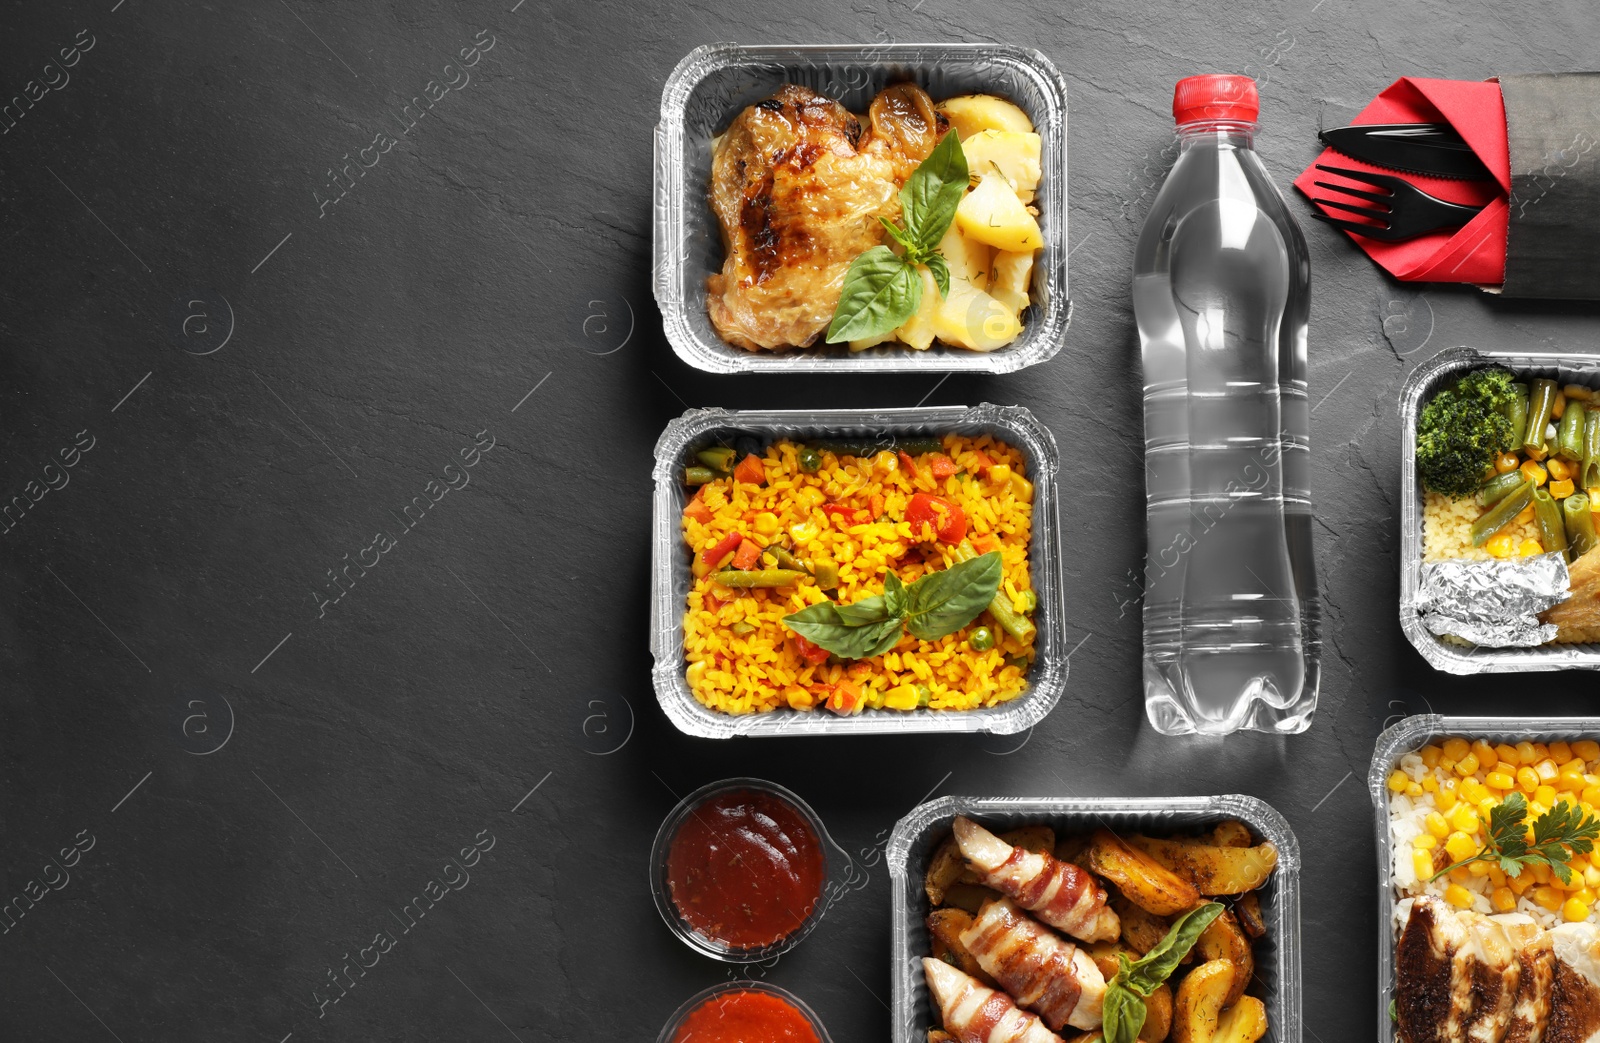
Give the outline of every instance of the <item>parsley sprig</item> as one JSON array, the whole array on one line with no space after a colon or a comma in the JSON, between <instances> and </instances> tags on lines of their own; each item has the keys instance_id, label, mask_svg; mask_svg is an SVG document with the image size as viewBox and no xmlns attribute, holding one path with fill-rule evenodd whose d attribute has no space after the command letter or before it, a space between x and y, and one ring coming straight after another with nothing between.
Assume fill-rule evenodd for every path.
<instances>
[{"instance_id":1,"label":"parsley sprig","mask_svg":"<svg viewBox=\"0 0 1600 1043\"><path fill-rule=\"evenodd\" d=\"M1486 844L1477 854L1447 866L1429 878L1431 882L1459 867L1482 861L1495 864L1509 877L1518 877L1526 866L1546 865L1563 884L1571 883L1572 873L1567 864L1574 856L1591 854L1596 839L1600 837L1600 819L1586 815L1573 803L1563 800L1534 820L1531 843L1523 822L1528 810L1525 797L1518 791L1490 811L1489 834Z\"/></svg>"}]
</instances>

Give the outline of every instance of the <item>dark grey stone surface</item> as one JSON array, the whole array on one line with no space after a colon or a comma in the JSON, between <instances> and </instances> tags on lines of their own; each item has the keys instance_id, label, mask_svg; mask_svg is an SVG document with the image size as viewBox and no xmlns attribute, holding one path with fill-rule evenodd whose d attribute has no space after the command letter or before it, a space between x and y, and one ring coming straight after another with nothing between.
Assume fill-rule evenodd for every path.
<instances>
[{"instance_id":1,"label":"dark grey stone surface","mask_svg":"<svg viewBox=\"0 0 1600 1043\"><path fill-rule=\"evenodd\" d=\"M1397 387L1414 364L1448 344L1589 348L1592 308L1498 302L1471 289L1396 285L1328 229L1310 226L1316 288L1311 331L1319 559L1329 626L1322 708L1308 735L1209 742L1158 737L1142 724L1135 584L1142 548L1139 410L1127 275L1138 224L1170 160L1170 86L1193 71L1244 70L1262 82L1264 159L1282 186L1316 154L1315 129L1344 119L1400 74L1466 77L1600 65L1590 5L1307 0L1299 3L672 3L667 5L389 2L73 0L4 6L0 21L0 97L34 88L39 100L0 140L0 494L57 482L0 540L0 893L48 892L0 941L0 1040L649 1040L678 1002L726 973L673 940L655 915L644 877L649 841L678 794L727 774L760 773L802 792L872 875L798 950L764 973L812 1002L839 1041L882 1038L887 1025L888 896L879 850L892 824L925 794L1255 793L1287 815L1303 846L1307 1040L1362 1039L1373 1027L1375 876L1365 770L1383 720L1409 711L1589 711L1584 677L1516 683L1435 676L1405 642L1396 623ZM1074 658L1070 695L1029 737L705 742L676 735L653 704L645 643L650 449L661 426L688 405L903 405L922 401L1024 403L1052 427L1087 489L1065 509ZM651 136L664 77L700 42L953 39L1030 43L1057 62L1071 87L1072 325L1066 350L1048 365L1003 379L724 379L687 371L666 348L648 287ZM337 604L321 606L327 570L381 558ZM458 887L404 934L396 914L429 884ZM398 515L432 481L457 483L410 529ZM47 864L81 834L94 844L64 879ZM380 957L336 1005L327 975ZM403 108L431 84L439 100L409 130ZM475 840L491 848L462 874L446 862ZM63 448L93 440L73 468L44 470ZM360 955L380 930L399 939L388 953Z\"/></svg>"}]
</instances>

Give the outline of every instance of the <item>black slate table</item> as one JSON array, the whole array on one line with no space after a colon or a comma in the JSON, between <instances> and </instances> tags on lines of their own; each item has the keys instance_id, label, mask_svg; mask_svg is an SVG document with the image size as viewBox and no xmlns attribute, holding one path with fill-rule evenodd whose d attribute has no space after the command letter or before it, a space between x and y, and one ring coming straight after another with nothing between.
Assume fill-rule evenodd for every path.
<instances>
[{"instance_id":1,"label":"black slate table","mask_svg":"<svg viewBox=\"0 0 1600 1043\"><path fill-rule=\"evenodd\" d=\"M1171 157L1171 84L1194 71L1245 71L1261 83L1263 158L1282 186L1316 154L1315 130L1344 120L1400 74L1464 77L1600 65L1590 5L1319 0L1229 3L760 3L548 6L542 0L192 3L67 0L6 6L0 17L0 97L20 99L0 119L0 495L26 497L0 538L0 895L24 915L0 934L0 1040L650 1040L678 1002L727 973L672 939L653 911L644 865L655 827L681 794L718 777L757 772L803 793L870 875L802 946L763 974L811 1001L839 1042L882 1038L888 1025L888 893L881 846L896 819L926 795L1254 793L1284 812L1303 845L1307 1040L1365 1039L1373 1020L1375 869L1366 766L1384 720L1411 712L1589 711L1585 674L1521 684L1435 675L1407 645L1397 625L1398 385L1418 362L1449 345L1589 347L1592 309L1504 304L1471 289L1395 284L1329 229L1308 226L1316 280L1311 331L1318 556L1327 626L1321 710L1307 735L1202 741L1153 735L1140 708L1137 577L1143 548L1137 359L1127 284L1133 241ZM1067 507L1070 693L1027 737L707 742L677 735L654 705L646 640L650 449L661 426L688 406L877 406L987 401L1028 405L1097 483ZM669 352L649 289L652 133L664 77L694 45L722 41L998 40L1038 46L1057 63L1071 88L1072 324L1066 349L1049 364L1006 378L719 379L689 370ZM423 920L402 908L428 891L442 896Z\"/></svg>"}]
</instances>

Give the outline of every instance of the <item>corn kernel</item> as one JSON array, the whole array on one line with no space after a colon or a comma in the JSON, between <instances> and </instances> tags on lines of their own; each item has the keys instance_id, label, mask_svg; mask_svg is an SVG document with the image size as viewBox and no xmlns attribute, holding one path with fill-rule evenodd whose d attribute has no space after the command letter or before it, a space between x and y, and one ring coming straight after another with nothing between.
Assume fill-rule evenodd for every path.
<instances>
[{"instance_id":1,"label":"corn kernel","mask_svg":"<svg viewBox=\"0 0 1600 1043\"><path fill-rule=\"evenodd\" d=\"M1600 759L1600 744L1593 740L1580 740L1571 744L1574 755L1590 762Z\"/></svg>"},{"instance_id":2,"label":"corn kernel","mask_svg":"<svg viewBox=\"0 0 1600 1043\"><path fill-rule=\"evenodd\" d=\"M1433 793L1437 791L1439 786L1438 779L1431 773L1423 777L1421 784L1425 792Z\"/></svg>"},{"instance_id":3,"label":"corn kernel","mask_svg":"<svg viewBox=\"0 0 1600 1043\"><path fill-rule=\"evenodd\" d=\"M1555 480L1563 480L1572 477L1573 471L1570 465L1565 461L1555 457L1549 461L1547 465L1550 477ZM1555 495L1552 489L1552 496Z\"/></svg>"},{"instance_id":4,"label":"corn kernel","mask_svg":"<svg viewBox=\"0 0 1600 1043\"><path fill-rule=\"evenodd\" d=\"M1480 766L1486 770L1494 768L1498 761L1498 756L1493 745L1481 739L1473 742L1471 750L1477 756Z\"/></svg>"},{"instance_id":5,"label":"corn kernel","mask_svg":"<svg viewBox=\"0 0 1600 1043\"><path fill-rule=\"evenodd\" d=\"M1534 523L1534 507L1531 501L1527 506L1514 517L1514 521L1520 525L1528 525Z\"/></svg>"},{"instance_id":6,"label":"corn kernel","mask_svg":"<svg viewBox=\"0 0 1600 1043\"><path fill-rule=\"evenodd\" d=\"M1019 474L1013 473L1010 480L1014 498L1019 501L1031 503L1034 495L1034 484Z\"/></svg>"},{"instance_id":7,"label":"corn kernel","mask_svg":"<svg viewBox=\"0 0 1600 1043\"><path fill-rule=\"evenodd\" d=\"M1551 497L1555 499L1563 499L1572 495L1575 490L1574 483L1570 480L1560 480L1549 483L1548 491Z\"/></svg>"},{"instance_id":8,"label":"corn kernel","mask_svg":"<svg viewBox=\"0 0 1600 1043\"><path fill-rule=\"evenodd\" d=\"M1545 759L1549 756L1548 747L1543 742L1535 742L1533 745L1535 752L1534 762L1536 766L1538 761Z\"/></svg>"},{"instance_id":9,"label":"corn kernel","mask_svg":"<svg viewBox=\"0 0 1600 1043\"><path fill-rule=\"evenodd\" d=\"M1489 874L1489 878L1492 884L1496 887L1501 887L1505 885L1507 879L1505 873L1496 865L1490 863Z\"/></svg>"},{"instance_id":10,"label":"corn kernel","mask_svg":"<svg viewBox=\"0 0 1600 1043\"><path fill-rule=\"evenodd\" d=\"M1440 762L1438 769L1440 773L1448 777L1452 775L1456 761L1447 757L1443 757Z\"/></svg>"},{"instance_id":11,"label":"corn kernel","mask_svg":"<svg viewBox=\"0 0 1600 1043\"><path fill-rule=\"evenodd\" d=\"M1411 782L1406 787L1404 792L1406 796L1414 798L1422 796L1425 791L1419 783Z\"/></svg>"},{"instance_id":12,"label":"corn kernel","mask_svg":"<svg viewBox=\"0 0 1600 1043\"><path fill-rule=\"evenodd\" d=\"M1457 866L1449 872L1449 878L1453 883L1463 884L1471 880L1471 875L1465 866Z\"/></svg>"},{"instance_id":13,"label":"corn kernel","mask_svg":"<svg viewBox=\"0 0 1600 1043\"><path fill-rule=\"evenodd\" d=\"M1412 848L1419 850L1430 850L1437 846L1439 839L1428 833L1424 833L1417 836L1412 839Z\"/></svg>"},{"instance_id":14,"label":"corn kernel","mask_svg":"<svg viewBox=\"0 0 1600 1043\"><path fill-rule=\"evenodd\" d=\"M1584 385L1578 384L1567 384L1561 390L1568 400L1589 401L1593 395L1593 390Z\"/></svg>"},{"instance_id":15,"label":"corn kernel","mask_svg":"<svg viewBox=\"0 0 1600 1043\"><path fill-rule=\"evenodd\" d=\"M1473 903L1473 894L1465 888L1453 883L1445 889L1444 898L1450 904L1460 909L1469 909Z\"/></svg>"},{"instance_id":16,"label":"corn kernel","mask_svg":"<svg viewBox=\"0 0 1600 1043\"><path fill-rule=\"evenodd\" d=\"M1511 912L1516 907L1517 898L1509 888L1502 886L1495 888L1490 897L1491 906L1497 912Z\"/></svg>"},{"instance_id":17,"label":"corn kernel","mask_svg":"<svg viewBox=\"0 0 1600 1043\"><path fill-rule=\"evenodd\" d=\"M1572 897L1589 905L1593 905L1597 894L1592 890L1586 886L1572 893Z\"/></svg>"},{"instance_id":18,"label":"corn kernel","mask_svg":"<svg viewBox=\"0 0 1600 1043\"><path fill-rule=\"evenodd\" d=\"M1557 793L1554 787L1546 784L1539 785L1533 795L1533 801L1546 807L1553 806L1557 799Z\"/></svg>"},{"instance_id":19,"label":"corn kernel","mask_svg":"<svg viewBox=\"0 0 1600 1043\"><path fill-rule=\"evenodd\" d=\"M1539 775L1541 782L1548 783L1554 780L1560 772L1553 759L1546 757L1534 765L1535 770Z\"/></svg>"},{"instance_id":20,"label":"corn kernel","mask_svg":"<svg viewBox=\"0 0 1600 1043\"><path fill-rule=\"evenodd\" d=\"M1557 777L1555 785L1558 791L1565 793L1579 793L1585 785L1582 774L1576 773L1562 773Z\"/></svg>"},{"instance_id":21,"label":"corn kernel","mask_svg":"<svg viewBox=\"0 0 1600 1043\"><path fill-rule=\"evenodd\" d=\"M1525 740L1516 744L1517 758L1518 762L1525 765L1530 765L1537 760L1535 748L1531 742Z\"/></svg>"},{"instance_id":22,"label":"corn kernel","mask_svg":"<svg viewBox=\"0 0 1600 1043\"><path fill-rule=\"evenodd\" d=\"M1497 454L1493 467L1496 473L1507 473L1518 469L1521 461L1515 453L1508 452Z\"/></svg>"},{"instance_id":23,"label":"corn kernel","mask_svg":"<svg viewBox=\"0 0 1600 1043\"><path fill-rule=\"evenodd\" d=\"M1488 796L1487 788L1475 778L1470 776L1462 779L1458 786L1458 794L1460 798L1472 804L1476 805Z\"/></svg>"},{"instance_id":24,"label":"corn kernel","mask_svg":"<svg viewBox=\"0 0 1600 1043\"><path fill-rule=\"evenodd\" d=\"M1424 820L1424 826L1428 833L1439 839L1443 839L1449 835L1450 827L1444 816L1436 811L1428 813Z\"/></svg>"},{"instance_id":25,"label":"corn kernel","mask_svg":"<svg viewBox=\"0 0 1600 1043\"><path fill-rule=\"evenodd\" d=\"M1494 808L1498 806L1500 802L1497 798L1491 795L1486 797L1478 803L1477 808L1481 820L1488 821Z\"/></svg>"},{"instance_id":26,"label":"corn kernel","mask_svg":"<svg viewBox=\"0 0 1600 1043\"><path fill-rule=\"evenodd\" d=\"M1491 538L1483 547L1494 558L1503 560L1511 557L1516 554L1518 542L1513 534L1509 532L1503 532Z\"/></svg>"},{"instance_id":27,"label":"corn kernel","mask_svg":"<svg viewBox=\"0 0 1600 1043\"><path fill-rule=\"evenodd\" d=\"M1536 883L1542 885L1548 885L1552 879L1552 874L1549 867L1543 864L1537 864L1532 867L1531 872Z\"/></svg>"},{"instance_id":28,"label":"corn kernel","mask_svg":"<svg viewBox=\"0 0 1600 1043\"><path fill-rule=\"evenodd\" d=\"M1520 469L1524 476L1536 486L1542 486L1548 477L1548 471L1535 461L1529 460L1521 465Z\"/></svg>"},{"instance_id":29,"label":"corn kernel","mask_svg":"<svg viewBox=\"0 0 1600 1043\"><path fill-rule=\"evenodd\" d=\"M1567 899L1561 908L1563 918L1568 922L1581 922L1587 919L1590 913L1590 906L1574 897Z\"/></svg>"},{"instance_id":30,"label":"corn kernel","mask_svg":"<svg viewBox=\"0 0 1600 1043\"><path fill-rule=\"evenodd\" d=\"M1388 789L1392 792L1398 793L1403 791L1410 780L1404 771L1396 769L1392 772L1387 781Z\"/></svg>"},{"instance_id":31,"label":"corn kernel","mask_svg":"<svg viewBox=\"0 0 1600 1043\"><path fill-rule=\"evenodd\" d=\"M1528 817L1529 821L1536 819L1542 816L1550 810L1550 806L1536 800L1529 802L1528 809ZM1526 834L1529 843L1533 843L1533 832L1530 824Z\"/></svg>"},{"instance_id":32,"label":"corn kernel","mask_svg":"<svg viewBox=\"0 0 1600 1043\"><path fill-rule=\"evenodd\" d=\"M1589 785L1582 790L1580 795L1580 799L1583 804L1594 805L1600 805L1600 786Z\"/></svg>"},{"instance_id":33,"label":"corn kernel","mask_svg":"<svg viewBox=\"0 0 1600 1043\"><path fill-rule=\"evenodd\" d=\"M1426 881L1432 877L1434 872L1433 856L1430 852L1422 850L1414 850L1412 854L1413 862L1413 869L1419 881Z\"/></svg>"},{"instance_id":34,"label":"corn kernel","mask_svg":"<svg viewBox=\"0 0 1600 1043\"><path fill-rule=\"evenodd\" d=\"M1600 868L1597 868L1591 864L1582 869L1582 873L1585 887L1595 891L1600 892Z\"/></svg>"},{"instance_id":35,"label":"corn kernel","mask_svg":"<svg viewBox=\"0 0 1600 1043\"><path fill-rule=\"evenodd\" d=\"M1501 742L1496 748L1498 760L1504 764L1504 770L1513 771L1518 763L1518 755L1515 747Z\"/></svg>"},{"instance_id":36,"label":"corn kernel","mask_svg":"<svg viewBox=\"0 0 1600 1043\"><path fill-rule=\"evenodd\" d=\"M1442 753L1440 747L1430 744L1425 746L1421 749L1420 754L1425 766L1431 769L1438 766Z\"/></svg>"},{"instance_id":37,"label":"corn kernel","mask_svg":"<svg viewBox=\"0 0 1600 1043\"><path fill-rule=\"evenodd\" d=\"M1551 417L1558 420L1564 415L1567 404L1567 399L1564 392L1558 391L1553 402L1551 412Z\"/></svg>"},{"instance_id":38,"label":"corn kernel","mask_svg":"<svg viewBox=\"0 0 1600 1043\"><path fill-rule=\"evenodd\" d=\"M1009 465L1003 464L996 464L989 469L988 478L993 484L1000 485L1009 484L1012 474L1012 470Z\"/></svg>"},{"instance_id":39,"label":"corn kernel","mask_svg":"<svg viewBox=\"0 0 1600 1043\"><path fill-rule=\"evenodd\" d=\"M1533 768L1524 766L1517 770L1516 776L1519 787L1527 793L1531 793L1539 786L1539 776Z\"/></svg>"},{"instance_id":40,"label":"corn kernel","mask_svg":"<svg viewBox=\"0 0 1600 1043\"><path fill-rule=\"evenodd\" d=\"M1560 765L1572 759L1571 747L1566 741L1558 740L1549 744L1549 756Z\"/></svg>"},{"instance_id":41,"label":"corn kernel","mask_svg":"<svg viewBox=\"0 0 1600 1043\"><path fill-rule=\"evenodd\" d=\"M1540 906L1551 912L1559 910L1564 903L1564 899L1559 892L1548 886L1541 886L1534 889L1532 896L1533 901Z\"/></svg>"},{"instance_id":42,"label":"corn kernel","mask_svg":"<svg viewBox=\"0 0 1600 1043\"><path fill-rule=\"evenodd\" d=\"M1470 875L1474 877L1487 877L1489 872L1489 867L1488 863L1479 861L1480 862L1474 862L1467 866Z\"/></svg>"},{"instance_id":43,"label":"corn kernel","mask_svg":"<svg viewBox=\"0 0 1600 1043\"><path fill-rule=\"evenodd\" d=\"M1440 745L1445 757L1451 760L1459 760L1470 751L1470 744L1466 739L1459 737L1449 737Z\"/></svg>"},{"instance_id":44,"label":"corn kernel","mask_svg":"<svg viewBox=\"0 0 1600 1043\"><path fill-rule=\"evenodd\" d=\"M1455 780L1448 778L1440 781L1438 790L1435 796L1435 803L1441 812L1448 813L1457 805L1458 799L1455 787Z\"/></svg>"},{"instance_id":45,"label":"corn kernel","mask_svg":"<svg viewBox=\"0 0 1600 1043\"><path fill-rule=\"evenodd\" d=\"M1531 873L1524 872L1518 876L1509 878L1506 884L1516 895L1520 896L1533 886L1535 882Z\"/></svg>"},{"instance_id":46,"label":"corn kernel","mask_svg":"<svg viewBox=\"0 0 1600 1043\"><path fill-rule=\"evenodd\" d=\"M1458 862L1476 855L1479 849L1477 844L1467 832L1457 831L1450 834L1445 843L1445 849L1452 862Z\"/></svg>"},{"instance_id":47,"label":"corn kernel","mask_svg":"<svg viewBox=\"0 0 1600 1043\"><path fill-rule=\"evenodd\" d=\"M1466 803L1460 803L1449 816L1452 826L1457 830L1470 835L1478 831L1480 823L1479 815L1476 810Z\"/></svg>"},{"instance_id":48,"label":"corn kernel","mask_svg":"<svg viewBox=\"0 0 1600 1043\"><path fill-rule=\"evenodd\" d=\"M1537 539L1527 538L1521 541L1517 546L1517 556L1522 558L1537 556L1545 552L1542 545Z\"/></svg>"},{"instance_id":49,"label":"corn kernel","mask_svg":"<svg viewBox=\"0 0 1600 1043\"><path fill-rule=\"evenodd\" d=\"M1487 774L1486 779L1488 786L1503 791L1510 790L1516 786L1515 777L1503 771L1492 771Z\"/></svg>"}]
</instances>

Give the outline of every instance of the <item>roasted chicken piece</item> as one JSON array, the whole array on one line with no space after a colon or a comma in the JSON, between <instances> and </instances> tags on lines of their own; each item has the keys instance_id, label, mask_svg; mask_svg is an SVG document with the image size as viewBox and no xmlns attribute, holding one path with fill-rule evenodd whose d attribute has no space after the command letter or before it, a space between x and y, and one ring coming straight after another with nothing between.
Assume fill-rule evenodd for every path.
<instances>
[{"instance_id":1,"label":"roasted chicken piece","mask_svg":"<svg viewBox=\"0 0 1600 1043\"><path fill-rule=\"evenodd\" d=\"M1051 1031L1034 1015L1018 1008L1006 994L986 987L973 978L937 959L923 958L923 967L934 1007L939 1010L945 1030L962 1043L1062 1043L1061 1038Z\"/></svg>"},{"instance_id":2,"label":"roasted chicken piece","mask_svg":"<svg viewBox=\"0 0 1600 1043\"><path fill-rule=\"evenodd\" d=\"M1447 902L1424 895L1415 899L1398 943L1395 958L1396 978L1395 999L1399 1033L1403 1043L1461 1043L1463 1026L1471 999L1467 964L1471 956L1471 942L1466 928Z\"/></svg>"},{"instance_id":3,"label":"roasted chicken piece","mask_svg":"<svg viewBox=\"0 0 1600 1043\"><path fill-rule=\"evenodd\" d=\"M1600 1040L1600 931L1593 923L1563 923L1549 931L1554 958L1548 1019L1542 1037L1542 1043L1595 1043Z\"/></svg>"},{"instance_id":4,"label":"roasted chicken piece","mask_svg":"<svg viewBox=\"0 0 1600 1043\"><path fill-rule=\"evenodd\" d=\"M1090 956L1027 916L1009 898L986 903L976 920L959 936L962 943L984 970L995 979L1018 1004L1038 1014L1050 1029L1057 1031L1068 1025L1082 1030L1099 1027L1106 980Z\"/></svg>"},{"instance_id":5,"label":"roasted chicken piece","mask_svg":"<svg viewBox=\"0 0 1600 1043\"><path fill-rule=\"evenodd\" d=\"M1539 937L1519 950L1518 957L1520 976L1518 991L1513 1001L1512 1012L1504 1038L1504 1043L1542 1043L1549 1016L1554 969L1554 956L1548 934L1540 932Z\"/></svg>"},{"instance_id":6,"label":"roasted chicken piece","mask_svg":"<svg viewBox=\"0 0 1600 1043\"><path fill-rule=\"evenodd\" d=\"M957 816L951 828L964 858L980 877L980 882L1014 899L1018 905L1035 913L1042 921L1089 943L1119 937L1121 924L1116 913L1107 906L1107 894L1090 873L1076 865L1059 861L1049 854L1031 852L1006 843L969 819Z\"/></svg>"},{"instance_id":7,"label":"roasted chicken piece","mask_svg":"<svg viewBox=\"0 0 1600 1043\"><path fill-rule=\"evenodd\" d=\"M770 98L744 109L717 141L712 157L711 206L722 228L726 257L721 273L708 278L708 312L714 326L727 342L754 351L810 346L826 331L840 298L844 278L853 259L886 239L879 217L894 220L901 212L897 193L949 126L925 92L911 83L889 87L872 101L865 125L841 105L806 88L789 83Z\"/></svg>"},{"instance_id":8,"label":"roasted chicken piece","mask_svg":"<svg viewBox=\"0 0 1600 1043\"><path fill-rule=\"evenodd\" d=\"M1583 630L1600 629L1600 547L1595 547L1569 565L1569 586L1572 594L1569 599L1548 609L1538 617L1544 622L1555 624L1563 630Z\"/></svg>"}]
</instances>

